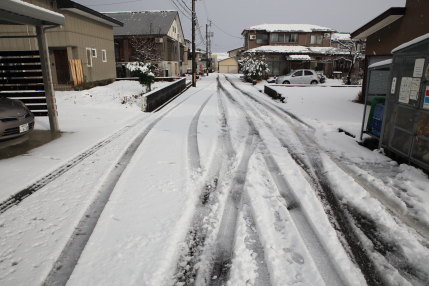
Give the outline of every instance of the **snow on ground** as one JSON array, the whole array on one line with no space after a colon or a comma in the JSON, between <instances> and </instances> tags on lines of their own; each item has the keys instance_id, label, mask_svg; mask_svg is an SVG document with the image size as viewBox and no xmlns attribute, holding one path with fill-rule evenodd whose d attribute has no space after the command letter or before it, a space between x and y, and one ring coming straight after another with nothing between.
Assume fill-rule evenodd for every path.
<instances>
[{"instance_id":1,"label":"snow on ground","mask_svg":"<svg viewBox=\"0 0 429 286\"><path fill-rule=\"evenodd\" d=\"M0 190L0 201L4 200L11 195L33 183L38 178L61 165L83 151L89 148L102 139L107 137L125 126L128 122L148 116L140 111L141 103L141 94L146 90L137 81L118 81L107 86L97 87L88 90L76 91L56 91L56 98L59 124L62 134L60 138L20 156L5 159L0 161L0 177L3 186ZM49 130L49 122L47 117L36 117L35 130ZM170 83L160 82L154 84L153 89L158 88ZM10 174L13 169L13 175Z\"/></svg>"},{"instance_id":2,"label":"snow on ground","mask_svg":"<svg viewBox=\"0 0 429 286\"><path fill-rule=\"evenodd\" d=\"M346 285L364 285L363 276L347 255L323 211L323 207L297 165L276 136L276 131L303 152L291 126L275 126L283 123L259 107L249 105L250 101L223 80L224 87L231 92L231 99L227 100L224 92L217 89L216 74L198 80L197 89L193 87L156 114L142 114L139 107L142 88L135 82L124 81L86 91L57 93L60 125L64 133L60 138L25 155L0 161L0 179L6 187L1 189L0 200L31 183L44 174L124 127L129 129L108 147L101 149L59 178L0 216L0 285L42 284L87 209L103 189L105 181L117 166L118 159L139 134L149 131L114 187L113 192L67 285L173 285L181 285L174 276L178 266L188 270L185 240L195 219L195 214L201 206L201 191L207 188L207 182L218 168L219 185L208 199L209 213L202 218L207 230L207 245L216 248L217 232L228 218L224 217L229 191L242 196L238 205L236 228L226 230L226 236L235 234L231 272L229 284L272 285L335 285L344 281ZM428 272L428 256L417 233L399 220L410 219L406 223L426 224L429 220L427 187L429 183L427 176L414 167L397 164L378 152L361 147L356 140L337 131L340 127L358 136L364 106L353 102L359 91L358 87L290 87L274 86L286 99L285 103L275 102L260 91L264 86L245 84L230 75L246 91L297 116L313 128L303 128L324 152L320 157L329 177L343 202L373 220L384 232L382 237L397 249L423 282ZM374 251L373 256L386 270L386 277L405 283L402 273L395 272L401 265L393 267ZM258 140L243 116L246 109L260 131ZM371 181L376 187L373 195L363 189L358 180ZM285 179L290 188L279 189L279 175ZM39 120L36 129L48 128L46 120ZM288 200L291 194L298 202L296 207ZM204 269L210 265L202 263L195 266ZM390 212L397 214L400 219L392 219ZM183 255L185 264L176 264ZM228 153L235 153L231 158L225 158ZM359 175L351 178L348 172ZM279 172L272 168L277 163ZM285 189L292 193L284 195ZM333 81L327 84L338 85Z\"/></svg>"}]
</instances>

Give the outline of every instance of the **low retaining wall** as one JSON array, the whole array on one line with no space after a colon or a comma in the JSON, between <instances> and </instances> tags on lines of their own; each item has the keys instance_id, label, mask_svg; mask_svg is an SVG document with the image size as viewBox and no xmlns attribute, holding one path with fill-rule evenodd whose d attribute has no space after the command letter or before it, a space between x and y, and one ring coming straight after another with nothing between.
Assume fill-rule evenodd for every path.
<instances>
[{"instance_id":1,"label":"low retaining wall","mask_svg":"<svg viewBox=\"0 0 429 286\"><path fill-rule=\"evenodd\" d=\"M285 98L279 93L275 90L266 85L264 87L264 93L268 95L269 96L274 99L278 99L282 102L284 102Z\"/></svg>"},{"instance_id":2,"label":"low retaining wall","mask_svg":"<svg viewBox=\"0 0 429 286\"><path fill-rule=\"evenodd\" d=\"M186 78L183 78L170 84L162 88L153 91L143 95L142 111L147 112L151 112L155 110L162 105L184 90L185 90L186 86Z\"/></svg>"}]
</instances>

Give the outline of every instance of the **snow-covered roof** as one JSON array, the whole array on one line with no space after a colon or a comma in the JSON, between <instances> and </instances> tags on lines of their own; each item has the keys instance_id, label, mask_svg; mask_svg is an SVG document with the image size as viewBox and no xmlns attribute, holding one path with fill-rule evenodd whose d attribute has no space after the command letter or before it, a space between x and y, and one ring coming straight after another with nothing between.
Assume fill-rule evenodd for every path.
<instances>
[{"instance_id":1,"label":"snow-covered roof","mask_svg":"<svg viewBox=\"0 0 429 286\"><path fill-rule=\"evenodd\" d=\"M245 29L245 31L257 31L278 32L334 32L336 31L330 28L315 25L307 24L263 24L261 25L252 26L250 27Z\"/></svg>"},{"instance_id":2,"label":"snow-covered roof","mask_svg":"<svg viewBox=\"0 0 429 286\"><path fill-rule=\"evenodd\" d=\"M429 39L429 33L424 35L423 35L412 40L403 44L402 44L391 51L391 53L394 53L398 51L408 47L412 45L416 44L427 39Z\"/></svg>"},{"instance_id":3,"label":"snow-covered roof","mask_svg":"<svg viewBox=\"0 0 429 286\"><path fill-rule=\"evenodd\" d=\"M229 58L229 54L227 53L212 53L213 56L216 56L217 61L221 61Z\"/></svg>"},{"instance_id":4,"label":"snow-covered roof","mask_svg":"<svg viewBox=\"0 0 429 286\"><path fill-rule=\"evenodd\" d=\"M246 53L272 53L295 54L316 54L335 55L333 54L339 55L339 54L343 55L348 54L348 51L339 48L331 47L317 47L295 46L272 46L268 45L266 46L262 46L255 48L247 50Z\"/></svg>"},{"instance_id":5,"label":"snow-covered roof","mask_svg":"<svg viewBox=\"0 0 429 286\"><path fill-rule=\"evenodd\" d=\"M331 40L342 41L349 41L351 40L351 36L350 33L333 33L331 36Z\"/></svg>"},{"instance_id":6,"label":"snow-covered roof","mask_svg":"<svg viewBox=\"0 0 429 286\"><path fill-rule=\"evenodd\" d=\"M373 68L387 65L392 64L392 59L387 59L389 60L380 61L375 63L368 66L368 68Z\"/></svg>"},{"instance_id":7,"label":"snow-covered roof","mask_svg":"<svg viewBox=\"0 0 429 286\"><path fill-rule=\"evenodd\" d=\"M301 61L310 61L314 59L312 58L308 55L290 55L286 58L289 60L294 61L294 60Z\"/></svg>"},{"instance_id":8,"label":"snow-covered roof","mask_svg":"<svg viewBox=\"0 0 429 286\"><path fill-rule=\"evenodd\" d=\"M137 35L167 35L170 28L174 20L179 13L176 11L160 11L156 10L156 11L123 12L106 12L105 14L124 23L124 27L114 27L114 36Z\"/></svg>"}]
</instances>

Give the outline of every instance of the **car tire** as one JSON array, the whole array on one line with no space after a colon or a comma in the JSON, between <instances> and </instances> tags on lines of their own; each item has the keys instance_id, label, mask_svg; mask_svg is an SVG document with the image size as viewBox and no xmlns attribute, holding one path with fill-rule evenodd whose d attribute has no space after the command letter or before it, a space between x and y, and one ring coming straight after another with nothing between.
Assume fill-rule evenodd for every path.
<instances>
[{"instance_id":1,"label":"car tire","mask_svg":"<svg viewBox=\"0 0 429 286\"><path fill-rule=\"evenodd\" d=\"M311 85L315 85L319 83L315 80L313 80L312 82L311 80Z\"/></svg>"},{"instance_id":2,"label":"car tire","mask_svg":"<svg viewBox=\"0 0 429 286\"><path fill-rule=\"evenodd\" d=\"M286 80L282 82L284 83L282 84L290 84L290 82Z\"/></svg>"}]
</instances>

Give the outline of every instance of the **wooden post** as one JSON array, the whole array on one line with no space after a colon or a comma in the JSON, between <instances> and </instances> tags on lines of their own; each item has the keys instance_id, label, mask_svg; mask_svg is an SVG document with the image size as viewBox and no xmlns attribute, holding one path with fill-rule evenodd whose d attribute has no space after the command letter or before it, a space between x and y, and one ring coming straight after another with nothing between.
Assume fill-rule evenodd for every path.
<instances>
[{"instance_id":1,"label":"wooden post","mask_svg":"<svg viewBox=\"0 0 429 286\"><path fill-rule=\"evenodd\" d=\"M52 132L60 132L58 123L56 106L54 88L53 89L52 77L50 68L50 64L48 47L46 39L46 35L43 26L36 26L36 28L38 43L41 63L44 85L45 93L46 97L48 113L50 126Z\"/></svg>"}]
</instances>

